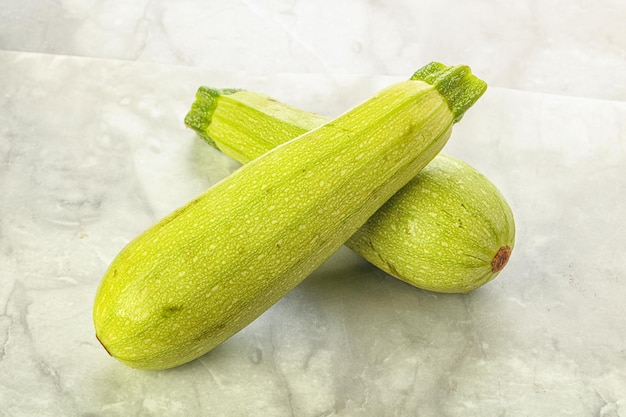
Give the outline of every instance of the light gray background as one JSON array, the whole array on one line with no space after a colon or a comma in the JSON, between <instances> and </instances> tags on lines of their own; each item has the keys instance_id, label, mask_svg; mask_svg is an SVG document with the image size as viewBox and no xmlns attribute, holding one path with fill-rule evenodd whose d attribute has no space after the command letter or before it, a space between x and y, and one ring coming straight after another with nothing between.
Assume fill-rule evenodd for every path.
<instances>
[{"instance_id":1,"label":"light gray background","mask_svg":"<svg viewBox=\"0 0 626 417\"><path fill-rule=\"evenodd\" d=\"M0 17L0 416L579 416L626 417L626 216L626 76L626 5L619 0L529 1L241 1L3 0ZM327 116L336 116L391 82L402 80L430 60L469 65L491 88L456 128L445 152L460 157L488 175L508 199L516 216L518 235L511 262L495 281L469 295L442 295L414 289L380 272L344 247L290 294L243 331L201 359L169 371L147 372L130 369L109 358L95 340L91 316L94 293L105 268L122 246L148 226L236 169L239 165L198 140L182 121L199 85L253 89Z\"/></svg>"}]
</instances>

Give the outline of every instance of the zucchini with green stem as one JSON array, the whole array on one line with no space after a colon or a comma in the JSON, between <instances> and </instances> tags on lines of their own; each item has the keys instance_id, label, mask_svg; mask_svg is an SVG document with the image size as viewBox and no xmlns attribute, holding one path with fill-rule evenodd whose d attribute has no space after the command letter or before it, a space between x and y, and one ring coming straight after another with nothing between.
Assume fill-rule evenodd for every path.
<instances>
[{"instance_id":1,"label":"zucchini with green stem","mask_svg":"<svg viewBox=\"0 0 626 417\"><path fill-rule=\"evenodd\" d=\"M493 280L506 265L514 246L515 224L512 210L502 194L488 178L466 163L451 156L440 154L381 208L345 244L375 265L389 274L419 288L441 293L468 293ZM273 148L326 123L327 118L284 104L263 94L242 90L223 90L200 87L195 101L185 119L186 125L194 129L200 137L219 150L243 163L251 161Z\"/></svg>"},{"instance_id":2,"label":"zucchini with green stem","mask_svg":"<svg viewBox=\"0 0 626 417\"><path fill-rule=\"evenodd\" d=\"M240 168L195 199L152 226L122 249L106 271L96 295L93 314L97 338L111 355L129 366L142 369L166 369L186 363L206 353L246 326L276 302L331 256L383 204L436 156L449 138L453 125L484 92L486 85L465 66L447 67L440 64L431 64L418 71L413 79L392 85L346 113L266 153Z\"/></svg>"}]
</instances>

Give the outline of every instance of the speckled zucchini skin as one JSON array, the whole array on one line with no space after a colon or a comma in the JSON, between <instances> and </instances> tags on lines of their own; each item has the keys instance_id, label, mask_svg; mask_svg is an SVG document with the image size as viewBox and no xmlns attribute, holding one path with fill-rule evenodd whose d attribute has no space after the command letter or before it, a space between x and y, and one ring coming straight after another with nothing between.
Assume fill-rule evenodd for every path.
<instances>
[{"instance_id":1,"label":"speckled zucchini skin","mask_svg":"<svg viewBox=\"0 0 626 417\"><path fill-rule=\"evenodd\" d=\"M204 354L243 328L270 307L329 257L388 199L419 172L444 147L458 113L437 87L419 79L394 84L347 113L266 153L238 170L189 203L154 225L126 246L112 262L96 294L93 315L97 338L111 355L127 365L142 369L165 369L186 363ZM465 68L458 68L442 79L458 78L451 91L463 95L479 82ZM483 94L478 88L472 94Z\"/></svg>"},{"instance_id":2,"label":"speckled zucchini skin","mask_svg":"<svg viewBox=\"0 0 626 417\"><path fill-rule=\"evenodd\" d=\"M515 243L515 225L512 211L502 194L486 177L465 162L447 155L440 154L412 180L375 213L348 241L347 245L369 261L391 275L419 288L446 293L466 293L474 290L495 278L507 263Z\"/></svg>"},{"instance_id":3,"label":"speckled zucchini skin","mask_svg":"<svg viewBox=\"0 0 626 417\"><path fill-rule=\"evenodd\" d=\"M465 293L475 290L495 278L507 263L515 243L515 224L512 210L502 194L491 181L470 165L450 156L439 154L432 162L376 212L348 241L346 245L389 274L419 288L446 293ZM213 146L243 163L253 160L268 150L326 122L326 118L281 103L263 94L241 90L218 90L200 87L196 104L211 102L210 111L204 114L209 123L195 124L200 116L191 111L186 121L199 135Z\"/></svg>"}]
</instances>

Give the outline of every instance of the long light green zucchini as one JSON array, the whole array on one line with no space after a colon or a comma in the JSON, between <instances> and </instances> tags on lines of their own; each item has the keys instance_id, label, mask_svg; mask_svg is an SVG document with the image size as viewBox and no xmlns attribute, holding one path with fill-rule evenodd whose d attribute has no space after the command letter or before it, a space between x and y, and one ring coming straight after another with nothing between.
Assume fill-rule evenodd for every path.
<instances>
[{"instance_id":1,"label":"long light green zucchini","mask_svg":"<svg viewBox=\"0 0 626 417\"><path fill-rule=\"evenodd\" d=\"M467 293L487 283L497 276L507 263L514 245L515 225L512 210L496 186L478 171L466 163L447 155L439 154L436 158L382 207L346 242L347 246L387 273L419 288L446 293ZM184 122L214 147L243 163L247 163L273 148L325 123L327 118L281 103L263 94L241 90L218 90L202 86Z\"/></svg>"},{"instance_id":2,"label":"long light green zucchini","mask_svg":"<svg viewBox=\"0 0 626 417\"><path fill-rule=\"evenodd\" d=\"M343 115L276 148L242 167L197 198L151 227L126 246L111 263L96 294L93 315L97 338L111 355L129 366L144 369L165 369L188 362L211 350L254 320L327 259L385 202L432 160L448 140L453 125L482 94L487 86L465 66L449 67L434 63L417 71L413 79L392 85Z\"/></svg>"}]
</instances>

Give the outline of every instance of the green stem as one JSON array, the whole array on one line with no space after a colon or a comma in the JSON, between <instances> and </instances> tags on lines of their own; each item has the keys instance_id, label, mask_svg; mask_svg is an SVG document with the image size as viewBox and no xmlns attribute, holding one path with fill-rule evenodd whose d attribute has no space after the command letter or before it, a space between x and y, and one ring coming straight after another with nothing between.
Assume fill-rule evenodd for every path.
<instances>
[{"instance_id":1,"label":"green stem","mask_svg":"<svg viewBox=\"0 0 626 417\"><path fill-rule=\"evenodd\" d=\"M459 121L467 110L480 98L487 88L487 84L483 81L472 74L470 68L464 65L458 66L447 66L438 62L431 62L414 73L411 79L427 82L435 87L445 98L455 117L454 118L455 123Z\"/></svg>"}]
</instances>

